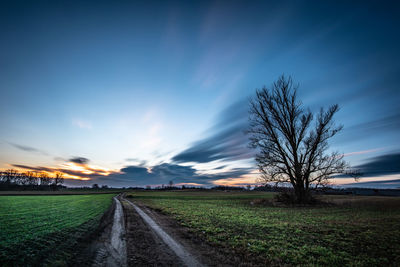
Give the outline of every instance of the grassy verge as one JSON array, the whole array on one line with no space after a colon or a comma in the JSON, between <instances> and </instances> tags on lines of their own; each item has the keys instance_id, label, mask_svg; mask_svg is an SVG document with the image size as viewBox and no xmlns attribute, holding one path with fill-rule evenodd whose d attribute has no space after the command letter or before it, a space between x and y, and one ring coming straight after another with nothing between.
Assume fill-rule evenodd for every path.
<instances>
[{"instance_id":1,"label":"grassy verge","mask_svg":"<svg viewBox=\"0 0 400 267\"><path fill-rule=\"evenodd\" d=\"M276 207L258 203L266 203L262 199L272 198L272 194L264 193L251 193L167 192L138 192L132 194L133 199L141 202L153 208L161 210L177 219L182 225L188 227L195 233L213 244L231 248L248 260L258 263L277 265L321 265L340 266L344 265L363 266L395 266L400 264L400 199L394 200L398 204L393 206L393 199L389 200L390 204L388 209L383 205L378 206L362 205L353 206L347 205L316 207ZM386 203L384 198L381 203Z\"/></svg>"},{"instance_id":2,"label":"grassy verge","mask_svg":"<svg viewBox=\"0 0 400 267\"><path fill-rule=\"evenodd\" d=\"M14 265L14 266L46 264L53 265L64 265L67 260L75 253L80 238L89 232L97 228L99 224L101 216L111 206L113 194L101 194L97 195L44 196L0 196L0 265Z\"/></svg>"},{"instance_id":3,"label":"grassy verge","mask_svg":"<svg viewBox=\"0 0 400 267\"><path fill-rule=\"evenodd\" d=\"M27 190L19 191L0 191L0 196L8 196L41 195L76 195L97 194L117 194L128 190L108 189L74 189L66 188L68 189L63 189L55 191L45 190L37 190L31 191Z\"/></svg>"}]
</instances>

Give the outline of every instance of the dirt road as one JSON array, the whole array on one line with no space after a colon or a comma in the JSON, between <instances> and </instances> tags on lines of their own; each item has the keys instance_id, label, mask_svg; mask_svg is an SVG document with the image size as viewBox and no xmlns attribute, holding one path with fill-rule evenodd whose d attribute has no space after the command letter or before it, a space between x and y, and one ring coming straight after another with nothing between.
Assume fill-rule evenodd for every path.
<instances>
[{"instance_id":1,"label":"dirt road","mask_svg":"<svg viewBox=\"0 0 400 267\"><path fill-rule=\"evenodd\" d=\"M128 202L136 211L147 224L148 227L161 238L164 243L170 248L184 265L189 266L204 266L199 263L193 255L187 251L185 247L184 247L173 238L167 233L148 215L140 208L136 205L131 202L132 201L127 200Z\"/></svg>"},{"instance_id":2,"label":"dirt road","mask_svg":"<svg viewBox=\"0 0 400 267\"><path fill-rule=\"evenodd\" d=\"M164 215L151 210L139 203L135 203L129 199L124 198L123 194L114 198L113 206L110 210L108 215L104 217L102 230L96 239L92 243L83 257L87 258L83 265L81 260L78 265L95 266L95 267L104 266L240 266L240 259L229 253L223 253L214 247L212 247L202 240L198 239L186 229L178 225L176 221Z\"/></svg>"},{"instance_id":3,"label":"dirt road","mask_svg":"<svg viewBox=\"0 0 400 267\"><path fill-rule=\"evenodd\" d=\"M92 266L100 267L101 266L121 266L123 267L127 266L127 253L125 236L125 225L123 209L118 196L113 198L114 204L114 210L111 222L104 230L101 235L99 239L94 242L93 246L95 246L93 259Z\"/></svg>"},{"instance_id":4,"label":"dirt road","mask_svg":"<svg viewBox=\"0 0 400 267\"><path fill-rule=\"evenodd\" d=\"M84 252L82 258L86 258L86 263L84 259L78 260L78 265L84 263L84 265L97 267L108 266L114 267L121 266L203 266L187 249L167 233L160 227L158 223L154 220L135 204L119 195L113 199L113 205L102 221L103 227L97 238L91 243L87 251ZM72 264L77 266L77 263Z\"/></svg>"},{"instance_id":5,"label":"dirt road","mask_svg":"<svg viewBox=\"0 0 400 267\"><path fill-rule=\"evenodd\" d=\"M125 199L122 200L124 207L127 233L128 261L128 266L198 266L202 266L193 255L190 254L184 247L168 234L151 218L141 209L130 201Z\"/></svg>"}]
</instances>

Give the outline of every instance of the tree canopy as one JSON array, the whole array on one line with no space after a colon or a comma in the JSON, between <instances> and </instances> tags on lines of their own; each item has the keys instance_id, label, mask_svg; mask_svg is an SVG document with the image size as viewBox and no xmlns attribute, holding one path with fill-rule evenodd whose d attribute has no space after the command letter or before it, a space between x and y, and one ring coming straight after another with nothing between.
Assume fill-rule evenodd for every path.
<instances>
[{"instance_id":1,"label":"tree canopy","mask_svg":"<svg viewBox=\"0 0 400 267\"><path fill-rule=\"evenodd\" d=\"M328 147L328 141L342 129L342 125L336 126L333 119L340 107L336 104L331 106L327 109L321 108L317 114L313 114L309 109L305 109L297 96L297 90L298 86L293 84L292 78L282 75L274 82L270 88L265 87L260 90L256 90L256 95L250 102L250 127L248 131L250 135L250 146L257 149L256 161L261 174L261 179L266 183L286 183L291 185L294 189L297 202L302 203L310 201L310 189L327 183L332 175L345 172L347 164L343 159L343 155L337 152L327 153Z\"/></svg>"}]
</instances>

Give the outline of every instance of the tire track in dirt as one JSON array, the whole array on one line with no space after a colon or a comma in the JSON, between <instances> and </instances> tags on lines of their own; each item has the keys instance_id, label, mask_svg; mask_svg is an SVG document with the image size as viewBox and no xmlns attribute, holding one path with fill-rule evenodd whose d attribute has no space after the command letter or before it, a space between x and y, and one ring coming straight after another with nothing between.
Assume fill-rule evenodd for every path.
<instances>
[{"instance_id":1,"label":"tire track in dirt","mask_svg":"<svg viewBox=\"0 0 400 267\"><path fill-rule=\"evenodd\" d=\"M117 196L113 198L115 203L113 220L112 222L112 226L105 230L99 239L92 266L96 267L107 266L120 266L124 267L127 266L127 255L125 235L125 230L124 215L122 206Z\"/></svg>"},{"instance_id":2,"label":"tire track in dirt","mask_svg":"<svg viewBox=\"0 0 400 267\"><path fill-rule=\"evenodd\" d=\"M144 264L149 265L182 266L204 266L179 243L164 231L155 221L136 205L130 201L124 198L121 199L132 208L130 212L127 210L129 217L135 216L134 220L138 227L133 231L132 235L141 235L143 244L138 244L134 242L130 244L137 247L132 250L132 259L128 259L129 265L140 265ZM148 256L153 254L154 259L149 259ZM149 238L149 233L151 236L151 232L155 238ZM130 237L129 229L128 225L128 234ZM143 226L149 229L143 229ZM130 246L129 241L127 246ZM128 250L128 257L129 255L129 248ZM139 220L143 221L142 224ZM154 239L151 241L148 239ZM146 242L150 242L147 245ZM142 253L145 255L140 255Z\"/></svg>"}]
</instances>

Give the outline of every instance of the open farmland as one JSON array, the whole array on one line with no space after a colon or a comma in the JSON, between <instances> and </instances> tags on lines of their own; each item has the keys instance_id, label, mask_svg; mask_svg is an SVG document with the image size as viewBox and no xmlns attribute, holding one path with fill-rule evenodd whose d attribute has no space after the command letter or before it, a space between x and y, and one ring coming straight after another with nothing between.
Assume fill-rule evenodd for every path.
<instances>
[{"instance_id":1,"label":"open farmland","mask_svg":"<svg viewBox=\"0 0 400 267\"><path fill-rule=\"evenodd\" d=\"M269 193L261 193L251 192L247 193L207 192L135 192L130 195L132 201L146 205L155 210L160 211L173 217L183 226L187 227L195 235L217 247L231 248L236 255L240 255L245 262L252 262L256 264L281 265L318 264L316 265L394 266L400 264L400 199L396 198L374 197L356 197L346 196L324 197L330 199L334 203L328 206L304 207L279 207L271 205L269 201L273 195Z\"/></svg>"},{"instance_id":2,"label":"open farmland","mask_svg":"<svg viewBox=\"0 0 400 267\"><path fill-rule=\"evenodd\" d=\"M93 231L98 227L101 217L110 206L112 202L112 197L116 194L96 194L97 195L41 196L0 196L0 265L33 265L49 263L53 264L64 264L67 259L77 253L77 246L81 238Z\"/></svg>"}]
</instances>

